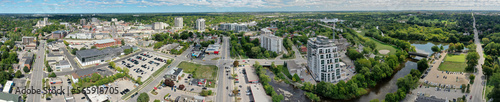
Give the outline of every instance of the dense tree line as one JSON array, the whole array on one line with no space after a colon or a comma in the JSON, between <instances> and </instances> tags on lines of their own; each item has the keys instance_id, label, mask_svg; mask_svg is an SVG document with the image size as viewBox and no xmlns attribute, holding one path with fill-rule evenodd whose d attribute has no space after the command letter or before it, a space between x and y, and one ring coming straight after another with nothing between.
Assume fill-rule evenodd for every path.
<instances>
[{"instance_id":1,"label":"dense tree line","mask_svg":"<svg viewBox=\"0 0 500 102\"><path fill-rule=\"evenodd\" d=\"M486 45L484 48L484 53L488 55L495 56L500 56L500 43L491 42L487 44Z\"/></svg>"},{"instance_id":2,"label":"dense tree line","mask_svg":"<svg viewBox=\"0 0 500 102\"><path fill-rule=\"evenodd\" d=\"M500 100L500 66L499 66L497 57L487 55L486 57L485 55L485 61L482 67L483 74L485 75L488 80L487 86L492 86L494 87L490 93L485 95L488 97L486 98L492 98L493 100L493 102L498 101Z\"/></svg>"},{"instance_id":3,"label":"dense tree line","mask_svg":"<svg viewBox=\"0 0 500 102\"><path fill-rule=\"evenodd\" d=\"M408 93L412 90L411 89L416 87L420 77L421 73L419 70L412 69L409 74L404 77L398 78L396 83L398 87L398 89L396 92L392 93L390 93L386 94L384 101L387 102L398 102L406 98L406 93Z\"/></svg>"},{"instance_id":4,"label":"dense tree line","mask_svg":"<svg viewBox=\"0 0 500 102\"><path fill-rule=\"evenodd\" d=\"M258 76L260 80L261 85L262 84L267 95L270 95L272 97L272 101L275 102L279 102L284 99L284 96L282 95L278 95L274 89L269 83L271 80L269 77L270 76L265 75L266 71L265 70L262 66L262 65L259 64L259 62L254 62L256 63L252 66L255 68L256 72L256 73ZM236 61L235 63L237 63Z\"/></svg>"}]
</instances>

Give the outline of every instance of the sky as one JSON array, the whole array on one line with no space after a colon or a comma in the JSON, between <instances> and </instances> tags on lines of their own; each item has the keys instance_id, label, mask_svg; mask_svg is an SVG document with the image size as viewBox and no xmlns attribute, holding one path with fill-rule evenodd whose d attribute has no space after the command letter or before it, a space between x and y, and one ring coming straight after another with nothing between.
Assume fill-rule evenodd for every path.
<instances>
[{"instance_id":1,"label":"sky","mask_svg":"<svg viewBox=\"0 0 500 102\"><path fill-rule=\"evenodd\" d=\"M261 12L284 11L360 11L411 10L500 10L500 0L0 0L0 13L139 13L162 12Z\"/></svg>"}]
</instances>

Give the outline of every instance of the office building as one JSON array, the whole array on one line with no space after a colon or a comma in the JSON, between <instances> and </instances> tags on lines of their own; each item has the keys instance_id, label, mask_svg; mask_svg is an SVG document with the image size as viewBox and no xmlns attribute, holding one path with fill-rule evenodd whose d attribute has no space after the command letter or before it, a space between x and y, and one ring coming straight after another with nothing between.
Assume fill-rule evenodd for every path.
<instances>
[{"instance_id":1,"label":"office building","mask_svg":"<svg viewBox=\"0 0 500 102\"><path fill-rule=\"evenodd\" d=\"M282 47L283 43L282 44L283 38L275 36L271 34L262 34L260 38L260 46L266 49L267 50L272 51L278 53L280 53L282 51Z\"/></svg>"},{"instance_id":2,"label":"office building","mask_svg":"<svg viewBox=\"0 0 500 102\"><path fill-rule=\"evenodd\" d=\"M154 22L153 24L153 28L152 26L153 30L159 30L164 29L169 26L169 25L163 22Z\"/></svg>"},{"instance_id":3,"label":"office building","mask_svg":"<svg viewBox=\"0 0 500 102\"><path fill-rule=\"evenodd\" d=\"M195 27L198 31L202 32L205 31L205 20L206 19L200 18L196 20L196 27Z\"/></svg>"},{"instance_id":4,"label":"office building","mask_svg":"<svg viewBox=\"0 0 500 102\"><path fill-rule=\"evenodd\" d=\"M175 17L174 22L174 27L181 28L183 28L183 18L181 17Z\"/></svg>"},{"instance_id":5,"label":"office building","mask_svg":"<svg viewBox=\"0 0 500 102\"><path fill-rule=\"evenodd\" d=\"M332 39L328 39L328 37L322 36L318 36L315 38L309 38L307 44L307 61L308 67L312 75L312 76L316 81L335 82L341 79L341 71L339 63L339 58L337 50L337 47Z\"/></svg>"}]
</instances>

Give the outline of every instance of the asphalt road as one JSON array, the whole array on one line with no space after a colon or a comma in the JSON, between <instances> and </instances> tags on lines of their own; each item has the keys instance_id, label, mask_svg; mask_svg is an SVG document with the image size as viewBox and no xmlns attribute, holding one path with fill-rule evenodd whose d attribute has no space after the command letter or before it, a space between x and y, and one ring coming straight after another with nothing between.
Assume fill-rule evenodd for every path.
<instances>
[{"instance_id":1,"label":"asphalt road","mask_svg":"<svg viewBox=\"0 0 500 102\"><path fill-rule=\"evenodd\" d=\"M478 61L478 65L476 66L477 70L477 71L475 74L474 84L473 84L471 89L470 96L467 96L468 101L471 102L485 102L485 100L483 100L483 96L482 94L484 86L481 84L484 80L483 79L484 76L482 70L482 66L484 63L485 58L483 56L483 51L478 34L476 27L476 23L475 18L473 12L472 14L474 22L473 24L474 30L474 42L476 45L476 50L480 57L480 58Z\"/></svg>"},{"instance_id":2,"label":"asphalt road","mask_svg":"<svg viewBox=\"0 0 500 102\"><path fill-rule=\"evenodd\" d=\"M31 83L30 88L33 87L33 89L42 89L42 79L45 73L43 70L44 66L44 62L45 52L44 48L46 43L45 42L44 40L41 40L39 45L37 49L38 50L36 54L35 62L32 66ZM40 102L41 100L41 94L28 94L27 102Z\"/></svg>"},{"instance_id":3,"label":"asphalt road","mask_svg":"<svg viewBox=\"0 0 500 102\"><path fill-rule=\"evenodd\" d=\"M229 102L233 101L231 97L229 97L229 93L233 87L232 81L226 75L225 69L226 65L231 71L232 69L230 66L234 60L231 59L229 53L230 55L229 48L229 38L227 37L223 37L223 42L221 54L220 54L222 58L218 60L218 62L217 66L219 67L218 75L217 79L218 78L217 92L215 101L218 102ZM225 88L227 87L228 89Z\"/></svg>"}]
</instances>

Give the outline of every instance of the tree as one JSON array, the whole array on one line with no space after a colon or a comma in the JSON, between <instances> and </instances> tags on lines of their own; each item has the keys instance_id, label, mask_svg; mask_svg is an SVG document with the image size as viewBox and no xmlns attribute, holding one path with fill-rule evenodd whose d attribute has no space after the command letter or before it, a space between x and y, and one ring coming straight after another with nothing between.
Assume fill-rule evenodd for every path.
<instances>
[{"instance_id":1,"label":"tree","mask_svg":"<svg viewBox=\"0 0 500 102\"><path fill-rule=\"evenodd\" d=\"M99 74L95 73L93 73L91 77L91 80L94 82L98 81L101 77Z\"/></svg>"},{"instance_id":2,"label":"tree","mask_svg":"<svg viewBox=\"0 0 500 102\"><path fill-rule=\"evenodd\" d=\"M53 78L56 77L58 76L53 72L48 76Z\"/></svg>"},{"instance_id":3,"label":"tree","mask_svg":"<svg viewBox=\"0 0 500 102\"><path fill-rule=\"evenodd\" d=\"M173 80L167 79L165 79L164 84L167 86L174 87L175 84Z\"/></svg>"},{"instance_id":4,"label":"tree","mask_svg":"<svg viewBox=\"0 0 500 102\"><path fill-rule=\"evenodd\" d=\"M365 43L369 48L374 49L376 48L376 43L373 41L368 41Z\"/></svg>"},{"instance_id":5,"label":"tree","mask_svg":"<svg viewBox=\"0 0 500 102\"><path fill-rule=\"evenodd\" d=\"M49 66L47 66L47 70L48 72L52 72L54 70Z\"/></svg>"},{"instance_id":6,"label":"tree","mask_svg":"<svg viewBox=\"0 0 500 102\"><path fill-rule=\"evenodd\" d=\"M478 53L474 51L469 51L471 52L468 52L466 57L467 63L467 65L466 70L469 71L473 71L475 66L478 64L479 55Z\"/></svg>"},{"instance_id":7,"label":"tree","mask_svg":"<svg viewBox=\"0 0 500 102\"><path fill-rule=\"evenodd\" d=\"M147 93L142 93L138 96L137 101L138 102L149 102L149 97Z\"/></svg>"},{"instance_id":8,"label":"tree","mask_svg":"<svg viewBox=\"0 0 500 102\"><path fill-rule=\"evenodd\" d=\"M19 69L15 74L16 79L17 78L20 78L22 75L21 71Z\"/></svg>"},{"instance_id":9,"label":"tree","mask_svg":"<svg viewBox=\"0 0 500 102\"><path fill-rule=\"evenodd\" d=\"M162 102L160 100L156 99L155 98L154 102Z\"/></svg>"},{"instance_id":10,"label":"tree","mask_svg":"<svg viewBox=\"0 0 500 102\"><path fill-rule=\"evenodd\" d=\"M431 50L435 53L441 50L440 49L437 45L435 45L431 47Z\"/></svg>"},{"instance_id":11,"label":"tree","mask_svg":"<svg viewBox=\"0 0 500 102\"><path fill-rule=\"evenodd\" d=\"M71 50L71 54L76 55L76 51L79 50L75 48Z\"/></svg>"},{"instance_id":12,"label":"tree","mask_svg":"<svg viewBox=\"0 0 500 102\"><path fill-rule=\"evenodd\" d=\"M23 69L25 73L29 73L30 71L30 69L26 66L25 65Z\"/></svg>"},{"instance_id":13,"label":"tree","mask_svg":"<svg viewBox=\"0 0 500 102\"><path fill-rule=\"evenodd\" d=\"M293 76L292 80L296 82L300 82L301 80L299 76L298 76L296 72Z\"/></svg>"},{"instance_id":14,"label":"tree","mask_svg":"<svg viewBox=\"0 0 500 102\"><path fill-rule=\"evenodd\" d=\"M417 66L419 70L424 70L428 68L429 67L428 62L426 59L421 59L421 60L417 62Z\"/></svg>"},{"instance_id":15,"label":"tree","mask_svg":"<svg viewBox=\"0 0 500 102\"><path fill-rule=\"evenodd\" d=\"M124 39L121 39L121 45L125 45L125 43Z\"/></svg>"},{"instance_id":16,"label":"tree","mask_svg":"<svg viewBox=\"0 0 500 102\"><path fill-rule=\"evenodd\" d=\"M489 44L490 40L489 38L482 38L483 45L484 44Z\"/></svg>"},{"instance_id":17,"label":"tree","mask_svg":"<svg viewBox=\"0 0 500 102\"><path fill-rule=\"evenodd\" d=\"M67 46L70 44L65 40L63 40L63 43Z\"/></svg>"},{"instance_id":18,"label":"tree","mask_svg":"<svg viewBox=\"0 0 500 102\"><path fill-rule=\"evenodd\" d=\"M473 84L474 83L475 75L471 74L470 74L469 78L470 80L470 84Z\"/></svg>"},{"instance_id":19,"label":"tree","mask_svg":"<svg viewBox=\"0 0 500 102\"><path fill-rule=\"evenodd\" d=\"M233 64L234 67L238 67L239 63L239 61L234 61Z\"/></svg>"},{"instance_id":20,"label":"tree","mask_svg":"<svg viewBox=\"0 0 500 102\"><path fill-rule=\"evenodd\" d=\"M186 87L185 86L181 84L182 85L179 85L178 89L181 90L182 90Z\"/></svg>"},{"instance_id":21,"label":"tree","mask_svg":"<svg viewBox=\"0 0 500 102\"><path fill-rule=\"evenodd\" d=\"M86 50L88 48L83 47L81 48L79 49L81 50Z\"/></svg>"},{"instance_id":22,"label":"tree","mask_svg":"<svg viewBox=\"0 0 500 102\"><path fill-rule=\"evenodd\" d=\"M440 52L441 51L445 50L443 46L441 44L440 48Z\"/></svg>"}]
</instances>

